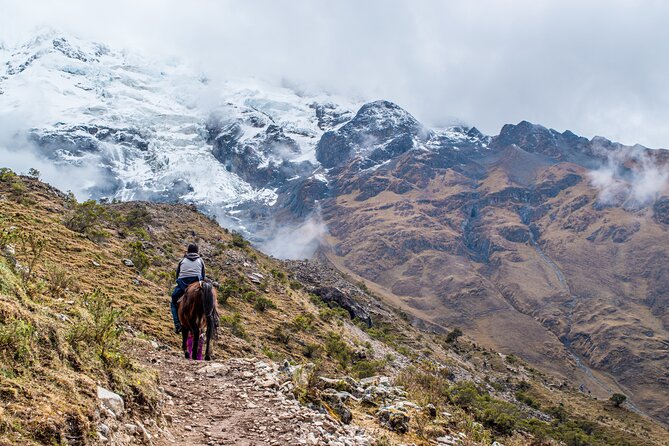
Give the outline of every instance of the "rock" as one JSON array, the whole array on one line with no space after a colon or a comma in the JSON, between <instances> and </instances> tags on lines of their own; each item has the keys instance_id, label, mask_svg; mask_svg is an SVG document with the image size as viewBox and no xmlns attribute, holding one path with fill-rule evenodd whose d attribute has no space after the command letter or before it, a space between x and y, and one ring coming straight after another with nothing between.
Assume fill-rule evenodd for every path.
<instances>
[{"instance_id":1,"label":"rock","mask_svg":"<svg viewBox=\"0 0 669 446\"><path fill-rule=\"evenodd\" d=\"M431 418L435 418L437 415L437 411L436 407L432 404L430 403L425 406L425 409L428 414Z\"/></svg>"},{"instance_id":2,"label":"rock","mask_svg":"<svg viewBox=\"0 0 669 446\"><path fill-rule=\"evenodd\" d=\"M151 435L148 431L142 424L143 423L138 423L138 430L141 435L144 442L147 443L151 443L152 436Z\"/></svg>"},{"instance_id":3,"label":"rock","mask_svg":"<svg viewBox=\"0 0 669 446\"><path fill-rule=\"evenodd\" d=\"M91 262L93 266L97 267L101 266L100 263L99 263L94 260L91 261Z\"/></svg>"},{"instance_id":4,"label":"rock","mask_svg":"<svg viewBox=\"0 0 669 446\"><path fill-rule=\"evenodd\" d=\"M97 388L97 396L100 403L103 407L113 412L116 417L120 417L123 413L124 409L124 402L121 396L115 393L103 388L99 386Z\"/></svg>"},{"instance_id":5,"label":"rock","mask_svg":"<svg viewBox=\"0 0 669 446\"><path fill-rule=\"evenodd\" d=\"M368 312L364 309L362 305L357 302L348 294L336 287L330 286L309 289L309 291L318 296L325 302L331 305L335 304L343 308L348 312L351 319L357 318L365 323L368 327L372 327L372 322L371 317Z\"/></svg>"},{"instance_id":6,"label":"rock","mask_svg":"<svg viewBox=\"0 0 669 446\"><path fill-rule=\"evenodd\" d=\"M388 406L381 409L377 412L377 417L381 423L388 427L392 431L403 434L409 432L409 426L410 418L408 414L402 410L394 406Z\"/></svg>"},{"instance_id":7,"label":"rock","mask_svg":"<svg viewBox=\"0 0 669 446\"><path fill-rule=\"evenodd\" d=\"M211 363L201 368L196 371L197 374L209 376L209 377L220 376L227 374L229 370L226 366L220 363Z\"/></svg>"},{"instance_id":8,"label":"rock","mask_svg":"<svg viewBox=\"0 0 669 446\"><path fill-rule=\"evenodd\" d=\"M461 442L460 438L454 436L448 435L444 435L446 436L439 437L436 439L437 443L438 446L456 446L461 444Z\"/></svg>"},{"instance_id":9,"label":"rock","mask_svg":"<svg viewBox=\"0 0 669 446\"><path fill-rule=\"evenodd\" d=\"M124 430L130 435L135 435L137 432L137 425L130 423L123 425Z\"/></svg>"},{"instance_id":10,"label":"rock","mask_svg":"<svg viewBox=\"0 0 669 446\"><path fill-rule=\"evenodd\" d=\"M129 259L123 259L122 261L125 266L129 267L133 267L135 266L133 261Z\"/></svg>"},{"instance_id":11,"label":"rock","mask_svg":"<svg viewBox=\"0 0 669 446\"><path fill-rule=\"evenodd\" d=\"M264 275L256 272L255 273L251 273L246 276L253 282L253 283L258 284L262 283L264 279Z\"/></svg>"},{"instance_id":12,"label":"rock","mask_svg":"<svg viewBox=\"0 0 669 446\"><path fill-rule=\"evenodd\" d=\"M346 392L339 392L330 390L332 391L321 394L321 398L327 406L343 424L349 424L352 419L352 412L346 407L345 402L347 398L352 396Z\"/></svg>"},{"instance_id":13,"label":"rock","mask_svg":"<svg viewBox=\"0 0 669 446\"><path fill-rule=\"evenodd\" d=\"M104 437L108 437L110 432L110 429L106 424L102 423L98 426L98 432L104 436Z\"/></svg>"}]
</instances>

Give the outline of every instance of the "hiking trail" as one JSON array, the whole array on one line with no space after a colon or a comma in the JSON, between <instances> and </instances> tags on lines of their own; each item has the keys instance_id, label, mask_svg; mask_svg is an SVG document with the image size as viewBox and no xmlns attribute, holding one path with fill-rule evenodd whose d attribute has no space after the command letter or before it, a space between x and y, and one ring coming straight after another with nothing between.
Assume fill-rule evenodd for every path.
<instances>
[{"instance_id":1,"label":"hiking trail","mask_svg":"<svg viewBox=\"0 0 669 446\"><path fill-rule=\"evenodd\" d=\"M139 342L133 352L140 361L156 370L159 375L161 397L162 423L125 419L118 426L118 434L115 440L112 432L111 444L150 444L156 446L183 444L195 446L226 445L249 446L274 445L295 445L368 446L374 443L361 427L345 425L327 415L300 404L290 391L291 376L271 361L254 358L228 358L217 362L191 361L184 359L180 351L152 342Z\"/></svg>"}]
</instances>

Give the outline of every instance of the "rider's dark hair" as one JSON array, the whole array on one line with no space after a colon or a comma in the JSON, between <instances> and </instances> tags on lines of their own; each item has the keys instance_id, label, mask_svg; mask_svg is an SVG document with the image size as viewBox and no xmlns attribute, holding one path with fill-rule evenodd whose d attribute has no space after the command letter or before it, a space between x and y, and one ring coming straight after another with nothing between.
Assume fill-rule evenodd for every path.
<instances>
[{"instance_id":1,"label":"rider's dark hair","mask_svg":"<svg viewBox=\"0 0 669 446\"><path fill-rule=\"evenodd\" d=\"M198 253L198 248L197 244L193 243L192 243L188 245L187 252L190 253Z\"/></svg>"}]
</instances>

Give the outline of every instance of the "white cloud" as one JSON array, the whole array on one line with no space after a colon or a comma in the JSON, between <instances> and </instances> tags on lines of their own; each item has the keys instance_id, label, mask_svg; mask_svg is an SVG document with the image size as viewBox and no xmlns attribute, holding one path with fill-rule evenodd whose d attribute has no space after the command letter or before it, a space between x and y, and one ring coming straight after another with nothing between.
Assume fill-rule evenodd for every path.
<instances>
[{"instance_id":1,"label":"white cloud","mask_svg":"<svg viewBox=\"0 0 669 446\"><path fill-rule=\"evenodd\" d=\"M665 24L669 3L661 1L605 0L496 1L384 0L320 2L308 0L280 1L235 1L119 0L114 2L75 0L65 2L0 0L0 38L14 43L27 37L35 26L50 25L87 38L159 55L174 55L187 58L211 76L223 78L253 76L323 88L338 93L395 100L428 124L444 123L458 118L494 135L504 124L525 119L561 130L569 129L586 136L602 135L628 144L639 143L653 147L669 147L669 93L664 84L669 75L669 61L664 55L669 29Z\"/></svg>"},{"instance_id":2,"label":"white cloud","mask_svg":"<svg viewBox=\"0 0 669 446\"><path fill-rule=\"evenodd\" d=\"M604 204L611 205L619 205L632 208L645 205L657 199L669 187L669 172L666 165L655 160L652 154L638 147L621 147L612 151L601 150L607 157L607 162L600 168L590 172L591 184L599 190L599 201Z\"/></svg>"}]
</instances>

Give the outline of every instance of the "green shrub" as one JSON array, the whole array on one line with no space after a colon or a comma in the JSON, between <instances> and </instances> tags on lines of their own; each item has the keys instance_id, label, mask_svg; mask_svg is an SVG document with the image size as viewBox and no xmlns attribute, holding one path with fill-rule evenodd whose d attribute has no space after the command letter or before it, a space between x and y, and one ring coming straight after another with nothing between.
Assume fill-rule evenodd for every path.
<instances>
[{"instance_id":1,"label":"green shrub","mask_svg":"<svg viewBox=\"0 0 669 446\"><path fill-rule=\"evenodd\" d=\"M221 316L220 321L223 326L228 327L233 335L239 338L245 339L247 338L247 334L243 326L243 322L239 313L235 312L234 314L230 315Z\"/></svg>"},{"instance_id":2,"label":"green shrub","mask_svg":"<svg viewBox=\"0 0 669 446\"><path fill-rule=\"evenodd\" d=\"M382 360L361 360L354 363L351 368L353 375L360 379L369 377L374 376L380 374L385 370L386 362Z\"/></svg>"},{"instance_id":3,"label":"green shrub","mask_svg":"<svg viewBox=\"0 0 669 446\"><path fill-rule=\"evenodd\" d=\"M302 352L303 356L307 357L312 359L317 358L320 356L321 349L320 345L313 343L307 343L302 347Z\"/></svg>"},{"instance_id":4,"label":"green shrub","mask_svg":"<svg viewBox=\"0 0 669 446\"><path fill-rule=\"evenodd\" d=\"M103 360L107 360L117 352L122 332L121 323L123 319L123 314L121 310L115 309L112 305L112 300L100 290L96 289L90 294L84 297L83 302L87 314L81 321L73 326L68 336L70 342L75 349L79 350L83 347L90 346L95 347L98 356Z\"/></svg>"},{"instance_id":5,"label":"green shrub","mask_svg":"<svg viewBox=\"0 0 669 446\"><path fill-rule=\"evenodd\" d=\"M243 295L253 290L246 282L242 276L237 276L235 277L228 277L218 286L218 299L221 304L226 304L229 298L233 297L239 299L241 299Z\"/></svg>"},{"instance_id":6,"label":"green shrub","mask_svg":"<svg viewBox=\"0 0 669 446\"><path fill-rule=\"evenodd\" d=\"M150 263L150 259L144 247L144 244L140 241L135 241L128 244L129 252L129 257L132 261L135 267L139 272L143 272L149 267Z\"/></svg>"},{"instance_id":7,"label":"green shrub","mask_svg":"<svg viewBox=\"0 0 669 446\"><path fill-rule=\"evenodd\" d=\"M290 341L292 336L290 331L288 327L285 323L281 323L273 329L272 334L273 339L285 345L288 345Z\"/></svg>"},{"instance_id":8,"label":"green shrub","mask_svg":"<svg viewBox=\"0 0 669 446\"><path fill-rule=\"evenodd\" d=\"M277 307L276 306L272 300L266 297L262 296L256 296L255 299L253 306L257 311L264 312L269 309L274 309Z\"/></svg>"},{"instance_id":9,"label":"green shrub","mask_svg":"<svg viewBox=\"0 0 669 446\"><path fill-rule=\"evenodd\" d=\"M232 245L235 247L242 248L242 249L246 248L249 244L249 242L245 239L241 233L234 231L232 233Z\"/></svg>"},{"instance_id":10,"label":"green shrub","mask_svg":"<svg viewBox=\"0 0 669 446\"><path fill-rule=\"evenodd\" d=\"M64 295L65 291L74 286L76 282L74 277L68 274L66 269L57 265L47 265L47 288L52 297L61 297Z\"/></svg>"},{"instance_id":11,"label":"green shrub","mask_svg":"<svg viewBox=\"0 0 669 446\"><path fill-rule=\"evenodd\" d=\"M9 187L9 193L10 197L19 202L24 202L26 198L27 188L24 183L23 180L10 169L6 168L0 168L0 181L8 185Z\"/></svg>"},{"instance_id":12,"label":"green shrub","mask_svg":"<svg viewBox=\"0 0 669 446\"><path fill-rule=\"evenodd\" d=\"M353 349L342 339L341 335L334 332L327 332L324 345L328 356L338 363L342 369L347 370L352 363L354 355Z\"/></svg>"},{"instance_id":13,"label":"green shrub","mask_svg":"<svg viewBox=\"0 0 669 446\"><path fill-rule=\"evenodd\" d=\"M619 407L626 401L627 397L623 394L618 393L614 393L610 398L610 400L609 400L615 407Z\"/></svg>"},{"instance_id":14,"label":"green shrub","mask_svg":"<svg viewBox=\"0 0 669 446\"><path fill-rule=\"evenodd\" d=\"M515 397L516 395L517 400L533 408L538 409L540 408L539 403L532 398L528 393L519 391L520 392L516 392Z\"/></svg>"},{"instance_id":15,"label":"green shrub","mask_svg":"<svg viewBox=\"0 0 669 446\"><path fill-rule=\"evenodd\" d=\"M446 338L446 342L449 343L455 343L459 337L461 337L463 334L462 330L458 328L456 328L447 334Z\"/></svg>"},{"instance_id":16,"label":"green shrub","mask_svg":"<svg viewBox=\"0 0 669 446\"><path fill-rule=\"evenodd\" d=\"M449 389L449 398L452 403L460 407L467 409L472 409L476 406L478 399L482 394L475 384L469 381L465 381L456 384Z\"/></svg>"},{"instance_id":17,"label":"green shrub","mask_svg":"<svg viewBox=\"0 0 669 446\"><path fill-rule=\"evenodd\" d=\"M346 310L341 307L335 307L333 308L325 307L320 309L319 316L322 320L326 321L330 321L334 319L349 319L350 315Z\"/></svg>"},{"instance_id":18,"label":"green shrub","mask_svg":"<svg viewBox=\"0 0 669 446\"><path fill-rule=\"evenodd\" d=\"M9 361L9 363L16 362L16 364L29 365L32 361L32 352L31 348L34 341L35 329L31 323L22 319L14 318L0 322L0 352L2 352L2 357Z\"/></svg>"},{"instance_id":19,"label":"green shrub","mask_svg":"<svg viewBox=\"0 0 669 446\"><path fill-rule=\"evenodd\" d=\"M70 212L65 216L64 225L69 229L84 234L88 238L94 241L98 242L107 238L108 234L104 231L103 227L109 218L109 214L104 206L100 205L94 200L88 200L82 203L78 203L74 200L69 202Z\"/></svg>"},{"instance_id":20,"label":"green shrub","mask_svg":"<svg viewBox=\"0 0 669 446\"><path fill-rule=\"evenodd\" d=\"M300 282L296 281L293 280L292 282L291 280L289 285L292 290L298 290L303 288L303 286Z\"/></svg>"},{"instance_id":21,"label":"green shrub","mask_svg":"<svg viewBox=\"0 0 669 446\"><path fill-rule=\"evenodd\" d=\"M273 269L270 271L273 277L283 282L286 280L286 275L283 271L275 270L277 269Z\"/></svg>"},{"instance_id":22,"label":"green shrub","mask_svg":"<svg viewBox=\"0 0 669 446\"><path fill-rule=\"evenodd\" d=\"M508 354L505 359L509 364L513 365L518 363L518 357L513 354Z\"/></svg>"},{"instance_id":23,"label":"green shrub","mask_svg":"<svg viewBox=\"0 0 669 446\"><path fill-rule=\"evenodd\" d=\"M43 255L47 245L46 239L32 231L26 230L21 230L16 233L16 238L20 245L19 251L16 256L25 259L21 273L22 279L26 282L32 279L36 266L42 261Z\"/></svg>"},{"instance_id":24,"label":"green shrub","mask_svg":"<svg viewBox=\"0 0 669 446\"><path fill-rule=\"evenodd\" d=\"M303 331L308 332L312 331L314 327L315 317L312 313L302 313L294 318L291 325L297 331Z\"/></svg>"},{"instance_id":25,"label":"green shrub","mask_svg":"<svg viewBox=\"0 0 669 446\"><path fill-rule=\"evenodd\" d=\"M141 205L136 207L129 211L123 220L124 227L132 228L142 228L150 223L152 219L151 218L150 214L145 206Z\"/></svg>"}]
</instances>

